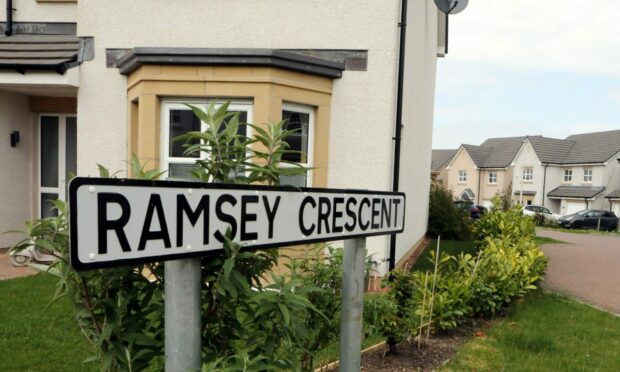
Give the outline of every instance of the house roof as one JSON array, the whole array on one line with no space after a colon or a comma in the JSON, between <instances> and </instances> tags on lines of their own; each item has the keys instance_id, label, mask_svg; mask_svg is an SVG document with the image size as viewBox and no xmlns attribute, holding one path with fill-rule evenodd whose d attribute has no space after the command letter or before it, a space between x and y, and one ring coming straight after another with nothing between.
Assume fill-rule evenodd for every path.
<instances>
[{"instance_id":1,"label":"house roof","mask_svg":"<svg viewBox=\"0 0 620 372\"><path fill-rule=\"evenodd\" d=\"M432 149L432 154L431 171L438 171L448 162L452 159L457 150L455 149Z\"/></svg>"},{"instance_id":2,"label":"house roof","mask_svg":"<svg viewBox=\"0 0 620 372\"><path fill-rule=\"evenodd\" d=\"M607 161L613 156L620 151L620 130L590 133L569 136L566 140L576 142L567 155L562 162L568 164L583 163L602 163Z\"/></svg>"},{"instance_id":3,"label":"house roof","mask_svg":"<svg viewBox=\"0 0 620 372\"><path fill-rule=\"evenodd\" d=\"M504 138L492 138L488 139L481 144L481 147L485 147L490 148L489 156L486 160L483 168L503 168L509 166L518 152L525 138L526 137L506 137Z\"/></svg>"},{"instance_id":4,"label":"house roof","mask_svg":"<svg viewBox=\"0 0 620 372\"><path fill-rule=\"evenodd\" d=\"M527 139L531 144L539 159L543 163L562 163L575 143L575 141L544 137L542 136L528 136Z\"/></svg>"},{"instance_id":5,"label":"house roof","mask_svg":"<svg viewBox=\"0 0 620 372\"><path fill-rule=\"evenodd\" d=\"M620 189L617 189L610 192L606 195L606 198L620 199Z\"/></svg>"},{"instance_id":6,"label":"house roof","mask_svg":"<svg viewBox=\"0 0 620 372\"><path fill-rule=\"evenodd\" d=\"M0 35L0 69L8 69L20 71L35 70L50 70L62 73L68 68L68 64L77 61L80 48L80 41L78 37L69 35L18 35L10 36Z\"/></svg>"},{"instance_id":7,"label":"house roof","mask_svg":"<svg viewBox=\"0 0 620 372\"><path fill-rule=\"evenodd\" d=\"M518 152L525 137L506 137L504 138L491 138L486 140L479 146L466 144L462 145L478 168L504 168L509 166Z\"/></svg>"},{"instance_id":8,"label":"house roof","mask_svg":"<svg viewBox=\"0 0 620 372\"><path fill-rule=\"evenodd\" d=\"M548 197L565 198L593 198L605 190L605 187L581 186L560 186L550 191L547 195Z\"/></svg>"}]
</instances>

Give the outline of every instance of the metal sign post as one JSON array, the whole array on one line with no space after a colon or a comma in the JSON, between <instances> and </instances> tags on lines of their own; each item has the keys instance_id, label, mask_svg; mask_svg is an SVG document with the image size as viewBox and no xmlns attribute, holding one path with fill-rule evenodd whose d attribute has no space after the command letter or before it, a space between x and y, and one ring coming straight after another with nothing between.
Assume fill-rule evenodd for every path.
<instances>
[{"instance_id":1,"label":"metal sign post","mask_svg":"<svg viewBox=\"0 0 620 372\"><path fill-rule=\"evenodd\" d=\"M200 296L201 284L201 258L190 258L165 262L165 370L169 372L184 371L199 371L201 367L201 300Z\"/></svg>"},{"instance_id":2,"label":"metal sign post","mask_svg":"<svg viewBox=\"0 0 620 372\"><path fill-rule=\"evenodd\" d=\"M201 368L201 257L222 253L225 240L230 239L248 249L285 247L345 239L344 270L341 335L341 371L359 371L362 333L365 247L365 237L399 233L404 230L405 198L404 193L361 190L348 190L213 184L178 181L157 181L85 178L78 177L72 180L69 187L70 205L70 236L71 264L78 270L84 270L165 261L165 339L166 371L189 371Z\"/></svg>"},{"instance_id":3,"label":"metal sign post","mask_svg":"<svg viewBox=\"0 0 620 372\"><path fill-rule=\"evenodd\" d=\"M344 251L342 300L340 328L340 361L339 365L340 371L348 372L351 371L359 371L361 364L361 354L363 323L364 287L365 272L366 238L357 238L344 241Z\"/></svg>"}]
</instances>

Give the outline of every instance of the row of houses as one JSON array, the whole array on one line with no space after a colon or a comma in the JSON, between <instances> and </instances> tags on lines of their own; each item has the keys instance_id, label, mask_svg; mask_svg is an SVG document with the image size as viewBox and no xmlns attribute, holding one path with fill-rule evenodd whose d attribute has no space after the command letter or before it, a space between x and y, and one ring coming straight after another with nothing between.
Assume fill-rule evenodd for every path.
<instances>
[{"instance_id":1,"label":"row of houses","mask_svg":"<svg viewBox=\"0 0 620 372\"><path fill-rule=\"evenodd\" d=\"M431 172L433 178L440 181L453 192L456 198L470 201L490 207L494 195L501 192L510 192L515 202L524 204L543 205L555 213L566 215L588 208L611 210L620 216L620 130L572 135L564 139L559 139L540 136L530 136L486 139L480 146L463 144L458 149L444 150L433 150Z\"/></svg>"}]
</instances>

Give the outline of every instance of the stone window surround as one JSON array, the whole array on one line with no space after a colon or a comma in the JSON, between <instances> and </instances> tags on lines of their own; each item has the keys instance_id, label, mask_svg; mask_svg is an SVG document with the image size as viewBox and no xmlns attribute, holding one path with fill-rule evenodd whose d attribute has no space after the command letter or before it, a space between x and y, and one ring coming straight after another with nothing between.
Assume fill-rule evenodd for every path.
<instances>
[{"instance_id":1,"label":"stone window surround","mask_svg":"<svg viewBox=\"0 0 620 372\"><path fill-rule=\"evenodd\" d=\"M128 75L128 86L127 91L129 122L127 158L135 154L143 161L148 161L149 168L160 168L160 143L161 107L163 101L169 98L180 99L245 99L253 101L254 124L261 124L281 120L283 103L295 103L315 107L315 140L313 146L313 163L312 187L327 187L328 148L332 86L332 78L313 75L271 67L233 66L192 66L142 65Z\"/></svg>"}]
</instances>

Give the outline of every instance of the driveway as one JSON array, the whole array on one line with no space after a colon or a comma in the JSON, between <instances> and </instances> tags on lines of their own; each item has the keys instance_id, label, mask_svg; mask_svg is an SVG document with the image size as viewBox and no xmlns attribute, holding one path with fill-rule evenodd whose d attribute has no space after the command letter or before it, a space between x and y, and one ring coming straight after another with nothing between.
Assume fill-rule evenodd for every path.
<instances>
[{"instance_id":1,"label":"driveway","mask_svg":"<svg viewBox=\"0 0 620 372\"><path fill-rule=\"evenodd\" d=\"M543 288L561 293L620 315L620 237L589 234L566 233L550 230L538 230L538 235L552 238L566 242L571 244L546 244L541 247L550 260L546 276L543 283Z\"/></svg>"}]
</instances>

